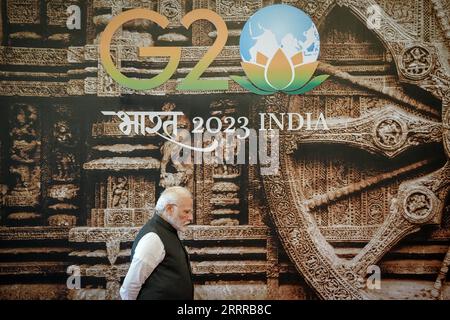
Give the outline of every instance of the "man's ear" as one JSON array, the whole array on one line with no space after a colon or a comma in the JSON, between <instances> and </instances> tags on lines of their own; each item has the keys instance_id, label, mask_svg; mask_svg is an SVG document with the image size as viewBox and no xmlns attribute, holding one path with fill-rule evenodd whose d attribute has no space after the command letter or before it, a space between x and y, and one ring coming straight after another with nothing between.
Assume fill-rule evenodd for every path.
<instances>
[{"instance_id":1,"label":"man's ear","mask_svg":"<svg viewBox=\"0 0 450 320\"><path fill-rule=\"evenodd\" d=\"M168 213L171 217L173 213L173 207L175 207L171 204L167 204L165 207L165 209L166 213Z\"/></svg>"}]
</instances>

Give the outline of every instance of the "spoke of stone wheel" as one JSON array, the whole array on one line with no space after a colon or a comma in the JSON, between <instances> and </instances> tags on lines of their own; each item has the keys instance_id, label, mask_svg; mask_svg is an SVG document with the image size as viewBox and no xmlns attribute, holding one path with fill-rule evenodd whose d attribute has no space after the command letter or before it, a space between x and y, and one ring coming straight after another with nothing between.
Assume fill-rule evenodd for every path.
<instances>
[{"instance_id":1,"label":"spoke of stone wheel","mask_svg":"<svg viewBox=\"0 0 450 320\"><path fill-rule=\"evenodd\" d=\"M346 72L341 70L337 67L321 61L318 67L318 71L321 71L343 80L347 81L354 85L364 88L390 98L397 102L412 108L419 110L424 111L435 116L439 116L439 111L419 101L408 96L402 91L398 89L377 84L371 82L352 75Z\"/></svg>"},{"instance_id":2,"label":"spoke of stone wheel","mask_svg":"<svg viewBox=\"0 0 450 320\"><path fill-rule=\"evenodd\" d=\"M305 202L308 207L312 209L328 204L332 202L351 195L362 191L368 188L372 187L376 185L398 177L401 175L405 174L423 167L429 164L433 163L433 160L423 160L418 162L417 162L387 173L383 173L378 175L361 181L342 188L337 189L320 195L315 196Z\"/></svg>"},{"instance_id":3,"label":"spoke of stone wheel","mask_svg":"<svg viewBox=\"0 0 450 320\"><path fill-rule=\"evenodd\" d=\"M299 144L312 143L340 143L381 155L388 158L394 158L409 149L422 145L433 143L441 143L444 129L441 122L433 121L412 114L405 111L398 107L390 106L385 106L370 112L358 118L350 119L333 118L327 119L326 123L327 127L318 121L316 130L303 130L293 133L289 132L289 139L292 139L294 150Z\"/></svg>"},{"instance_id":4,"label":"spoke of stone wheel","mask_svg":"<svg viewBox=\"0 0 450 320\"><path fill-rule=\"evenodd\" d=\"M367 274L367 268L376 263L382 258L384 254L407 235L419 230L421 226L429 224L433 225L440 224L442 216L443 205L450 186L450 181L448 177L450 173L450 162L447 162L444 167L426 176L418 178L414 180L403 182L399 187L397 197L392 200L389 215L374 235L370 242L349 262L344 264L349 268L363 277Z\"/></svg>"}]
</instances>

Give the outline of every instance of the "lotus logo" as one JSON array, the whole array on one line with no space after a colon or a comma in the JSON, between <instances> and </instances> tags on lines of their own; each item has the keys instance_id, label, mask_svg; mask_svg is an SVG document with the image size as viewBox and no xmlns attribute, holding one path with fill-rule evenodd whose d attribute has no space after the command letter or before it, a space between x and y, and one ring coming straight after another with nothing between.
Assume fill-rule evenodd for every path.
<instances>
[{"instance_id":1,"label":"lotus logo","mask_svg":"<svg viewBox=\"0 0 450 320\"><path fill-rule=\"evenodd\" d=\"M318 32L313 22L303 11L288 5L273 5L262 9L255 13L245 24L240 39L240 49L243 62L241 64L247 77L237 76L231 76L232 79L251 92L262 95L272 94L278 91L282 91L288 94L302 94L313 89L327 79L330 75L320 75L313 78L312 77L318 65L317 59L319 54L320 44Z\"/></svg>"}]
</instances>

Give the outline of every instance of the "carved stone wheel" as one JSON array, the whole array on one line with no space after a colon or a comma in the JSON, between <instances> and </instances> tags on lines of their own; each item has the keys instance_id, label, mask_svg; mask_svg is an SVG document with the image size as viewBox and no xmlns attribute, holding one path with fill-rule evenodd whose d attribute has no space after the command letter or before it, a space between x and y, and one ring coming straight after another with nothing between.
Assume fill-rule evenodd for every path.
<instances>
[{"instance_id":1,"label":"carved stone wheel","mask_svg":"<svg viewBox=\"0 0 450 320\"><path fill-rule=\"evenodd\" d=\"M261 175L270 214L283 247L298 271L322 299L378 299L377 292L366 288L366 280L369 266L377 264L391 248L406 236L419 230L425 225L439 225L449 187L450 167L448 152L442 145L448 142L447 126L442 126L439 116L433 120L399 106L387 105L354 118L340 119L326 118L331 130L280 132L280 167L278 175ZM280 95L263 99L259 109L263 112L289 112L303 108L309 98L303 96L291 97ZM343 243L362 242L364 247L350 259L340 257L331 243L334 239ZM447 107L444 102L443 111L445 120Z\"/></svg>"}]
</instances>

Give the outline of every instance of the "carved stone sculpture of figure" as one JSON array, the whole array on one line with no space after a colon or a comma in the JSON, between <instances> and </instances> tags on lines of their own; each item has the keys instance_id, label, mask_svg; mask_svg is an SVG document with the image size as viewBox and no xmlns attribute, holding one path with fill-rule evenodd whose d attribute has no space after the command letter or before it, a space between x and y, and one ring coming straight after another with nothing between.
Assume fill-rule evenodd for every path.
<instances>
[{"instance_id":1,"label":"carved stone sculpture of figure","mask_svg":"<svg viewBox=\"0 0 450 320\"><path fill-rule=\"evenodd\" d=\"M55 123L54 128L54 135L57 141L62 144L67 145L71 145L73 142L73 135L67 122L65 121L59 121Z\"/></svg>"},{"instance_id":2,"label":"carved stone sculpture of figure","mask_svg":"<svg viewBox=\"0 0 450 320\"><path fill-rule=\"evenodd\" d=\"M8 190L8 186L3 184L0 184L0 205L3 205L5 196L6 196Z\"/></svg>"},{"instance_id":3,"label":"carved stone sculpture of figure","mask_svg":"<svg viewBox=\"0 0 450 320\"><path fill-rule=\"evenodd\" d=\"M18 166L14 166L10 167L10 173L16 178L16 182L14 187L14 191L19 191L26 190L29 186L31 181L30 170L28 166L24 165L20 165Z\"/></svg>"},{"instance_id":4,"label":"carved stone sculpture of figure","mask_svg":"<svg viewBox=\"0 0 450 320\"><path fill-rule=\"evenodd\" d=\"M73 178L74 172L75 157L74 155L70 153L66 153L58 152L56 156L56 166L57 172L54 179L58 180L65 181L69 180Z\"/></svg>"},{"instance_id":5,"label":"carved stone sculpture of figure","mask_svg":"<svg viewBox=\"0 0 450 320\"><path fill-rule=\"evenodd\" d=\"M37 111L35 107L28 105L24 105L19 108L18 109L16 118L16 122L13 127L11 131L11 136L17 139L32 138L37 136L35 129L37 118Z\"/></svg>"},{"instance_id":6,"label":"carved stone sculpture of figure","mask_svg":"<svg viewBox=\"0 0 450 320\"><path fill-rule=\"evenodd\" d=\"M173 186L188 186L189 182L193 175L193 168L192 159L190 159L191 155L186 155L182 152L191 152L184 149L176 143L170 141L166 141L161 148L162 158L161 162L160 185L165 188ZM179 130L175 139L178 142L183 143L184 139L189 138L189 132L186 130ZM174 173L167 171L169 165L172 166L175 171Z\"/></svg>"},{"instance_id":7,"label":"carved stone sculpture of figure","mask_svg":"<svg viewBox=\"0 0 450 320\"><path fill-rule=\"evenodd\" d=\"M190 150L183 148L178 144L171 141L165 141L161 148L162 157L161 161L160 184L164 189L173 186L184 186L189 187L193 176L193 165ZM185 144L187 139L190 139L190 135L189 130L191 126L189 119L185 116L181 116L177 121L178 126L177 135L171 138L181 144ZM171 111L175 108L175 104L171 103L166 103L162 106L163 111ZM175 172L169 172L168 167L172 167ZM170 135L172 130L169 127ZM190 154L185 154L186 151Z\"/></svg>"},{"instance_id":8,"label":"carved stone sculpture of figure","mask_svg":"<svg viewBox=\"0 0 450 320\"><path fill-rule=\"evenodd\" d=\"M113 208L126 208L128 203L128 179L125 177L118 177L117 182L113 183L113 189L112 204Z\"/></svg>"},{"instance_id":9,"label":"carved stone sculpture of figure","mask_svg":"<svg viewBox=\"0 0 450 320\"><path fill-rule=\"evenodd\" d=\"M34 163L34 155L36 151L38 145L38 141L34 140L29 142L25 140L14 140L13 143L11 150L12 154L11 155L11 159L22 163Z\"/></svg>"}]
</instances>

